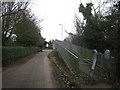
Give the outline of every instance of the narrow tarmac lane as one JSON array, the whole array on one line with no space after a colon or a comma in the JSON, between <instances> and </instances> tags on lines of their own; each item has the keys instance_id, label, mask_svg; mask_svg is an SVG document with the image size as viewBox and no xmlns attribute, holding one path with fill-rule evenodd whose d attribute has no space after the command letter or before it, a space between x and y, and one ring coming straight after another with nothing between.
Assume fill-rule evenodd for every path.
<instances>
[{"instance_id":1,"label":"narrow tarmac lane","mask_svg":"<svg viewBox=\"0 0 120 90\"><path fill-rule=\"evenodd\" d=\"M53 73L53 68L51 63L47 57L47 56L50 51L51 50L45 50L42 52L37 53L33 58L32 58L25 63L21 65L15 66L11 68L10 68L3 72L2 81L3 81L2 83L3 88L59 88L58 81L55 80L52 71Z\"/></svg>"}]
</instances>

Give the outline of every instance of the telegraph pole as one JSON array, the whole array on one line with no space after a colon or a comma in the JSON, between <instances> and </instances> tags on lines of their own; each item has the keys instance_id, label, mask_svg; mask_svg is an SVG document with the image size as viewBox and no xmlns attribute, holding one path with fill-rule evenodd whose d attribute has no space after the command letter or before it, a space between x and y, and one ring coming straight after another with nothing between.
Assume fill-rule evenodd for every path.
<instances>
[{"instance_id":1,"label":"telegraph pole","mask_svg":"<svg viewBox=\"0 0 120 90\"><path fill-rule=\"evenodd\" d=\"M114 44L115 48L114 47L115 50L114 52L115 56L117 62L116 63L116 68L117 72L116 70L117 78L116 79L117 81L120 77L120 70L119 72L120 66L120 54L119 56L120 52L120 2L119 0L115 6L118 12L117 16L118 14L118 28L116 37L115 42L115 46Z\"/></svg>"}]
</instances>

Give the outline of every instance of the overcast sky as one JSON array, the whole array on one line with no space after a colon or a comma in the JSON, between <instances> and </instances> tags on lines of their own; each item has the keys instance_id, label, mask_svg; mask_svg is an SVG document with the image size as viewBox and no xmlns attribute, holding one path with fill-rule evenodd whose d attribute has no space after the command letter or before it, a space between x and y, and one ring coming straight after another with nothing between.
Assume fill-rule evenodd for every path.
<instances>
[{"instance_id":1,"label":"overcast sky","mask_svg":"<svg viewBox=\"0 0 120 90\"><path fill-rule=\"evenodd\" d=\"M41 24L43 28L41 32L42 36L48 41L52 39L57 39L62 40L67 36L68 36L66 32L65 31L65 30L69 32L75 33L74 24L74 22L73 24L75 14L78 14L78 9L80 2L84 3L84 4L89 1L91 0L32 0L31 5L31 7L30 5L32 11L35 15L37 18L38 19L45 19L39 24ZM79 14L81 18L82 20L82 14ZM94 0L93 4L94 3L95 3L96 0ZM63 34L63 38L62 35L62 33ZM63 29L63 33L62 32ZM59 25L60 24L62 25ZM63 25L63 28L62 27Z\"/></svg>"}]
</instances>

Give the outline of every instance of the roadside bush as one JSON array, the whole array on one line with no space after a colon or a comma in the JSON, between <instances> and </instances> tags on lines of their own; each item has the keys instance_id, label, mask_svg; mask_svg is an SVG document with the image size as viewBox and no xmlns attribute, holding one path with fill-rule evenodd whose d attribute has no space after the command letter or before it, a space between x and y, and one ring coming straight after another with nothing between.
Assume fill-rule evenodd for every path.
<instances>
[{"instance_id":1,"label":"roadside bush","mask_svg":"<svg viewBox=\"0 0 120 90\"><path fill-rule=\"evenodd\" d=\"M38 51L39 48L37 47L2 47L2 65L3 67L10 64L14 61L20 58L22 58L33 53L39 52Z\"/></svg>"}]
</instances>

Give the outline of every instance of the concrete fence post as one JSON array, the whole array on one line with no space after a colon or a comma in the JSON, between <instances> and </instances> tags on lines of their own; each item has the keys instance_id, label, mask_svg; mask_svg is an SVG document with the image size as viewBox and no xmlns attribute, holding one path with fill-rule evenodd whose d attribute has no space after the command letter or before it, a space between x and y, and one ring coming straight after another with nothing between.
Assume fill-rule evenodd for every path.
<instances>
[{"instance_id":1,"label":"concrete fence post","mask_svg":"<svg viewBox=\"0 0 120 90\"><path fill-rule=\"evenodd\" d=\"M106 61L105 60L107 68L110 70L112 69L112 64L111 59L110 50L106 49L104 53L104 58Z\"/></svg>"},{"instance_id":2,"label":"concrete fence post","mask_svg":"<svg viewBox=\"0 0 120 90\"><path fill-rule=\"evenodd\" d=\"M92 68L90 69L94 70L96 65L97 57L97 50L93 50L93 61Z\"/></svg>"},{"instance_id":3,"label":"concrete fence post","mask_svg":"<svg viewBox=\"0 0 120 90\"><path fill-rule=\"evenodd\" d=\"M93 57L92 68L91 66L88 78L88 83L89 81L92 85L94 82L94 73L96 64L97 58L97 50L93 50Z\"/></svg>"}]
</instances>

